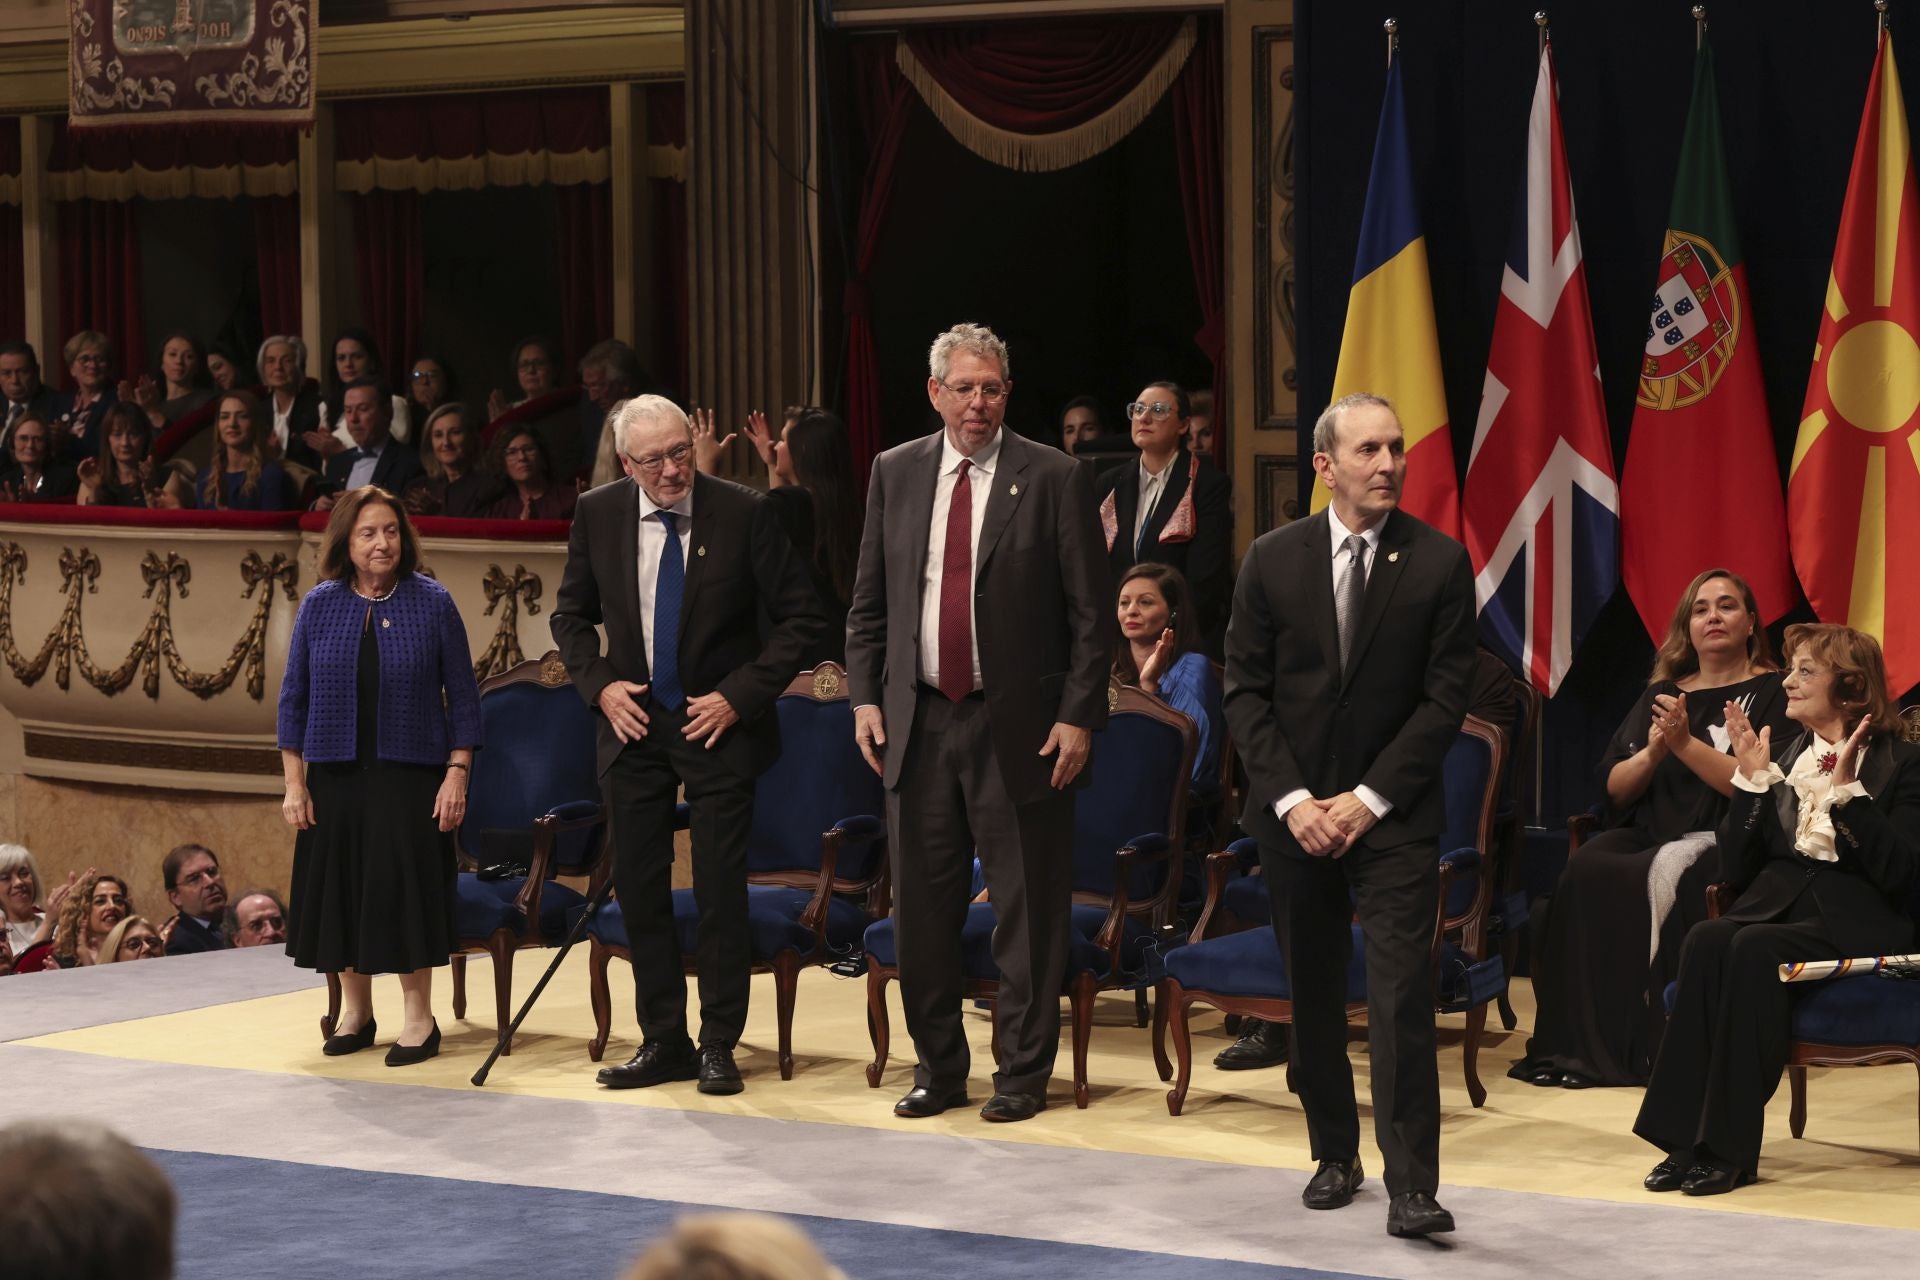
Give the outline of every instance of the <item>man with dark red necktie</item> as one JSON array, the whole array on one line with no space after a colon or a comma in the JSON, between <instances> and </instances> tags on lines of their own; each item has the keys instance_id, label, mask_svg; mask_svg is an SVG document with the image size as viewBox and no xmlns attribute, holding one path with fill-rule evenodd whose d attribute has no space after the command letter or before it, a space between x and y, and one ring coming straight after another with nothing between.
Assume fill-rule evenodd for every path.
<instances>
[{"instance_id":1,"label":"man with dark red necktie","mask_svg":"<svg viewBox=\"0 0 1920 1280\"><path fill-rule=\"evenodd\" d=\"M1001 429L1011 385L1006 346L988 328L964 323L938 336L931 349L928 396L944 422L942 431L887 451L873 465L866 525L848 622L847 654L857 742L886 785L902 1001L918 1057L914 1088L894 1106L900 1117L926 1117L966 1103L970 1056L961 1014L964 991L961 940L976 852L997 914L992 953L1003 976L995 1008L1003 1059L982 1117L994 1121L1025 1121L1044 1107L1059 1036L1059 1002L1068 952L1074 783L1088 760L1092 733L1105 723L1107 673L1111 658L1110 587L1089 473L1065 455Z\"/></svg>"}]
</instances>

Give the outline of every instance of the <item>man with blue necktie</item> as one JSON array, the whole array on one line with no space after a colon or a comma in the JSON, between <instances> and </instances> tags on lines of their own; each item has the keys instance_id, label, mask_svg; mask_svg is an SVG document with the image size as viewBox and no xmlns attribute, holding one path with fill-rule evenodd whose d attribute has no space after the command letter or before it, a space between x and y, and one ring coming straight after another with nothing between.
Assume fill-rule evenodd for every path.
<instances>
[{"instance_id":1,"label":"man with blue necktie","mask_svg":"<svg viewBox=\"0 0 1920 1280\"><path fill-rule=\"evenodd\" d=\"M596 1079L610 1088L636 1088L695 1078L702 1093L733 1094L744 1087L732 1054L746 1021L750 972L745 851L757 778L780 754L774 704L827 624L810 580L764 493L694 471L690 422L678 406L658 395L630 399L612 425L622 467L631 482L601 486L580 497L550 628L578 691L601 715L598 761L612 815L614 882L629 940L643 1043L628 1063L601 1069ZM693 887L698 910L696 947L701 1019L696 1046L689 1033L684 972L671 901L675 801L683 785L691 813Z\"/></svg>"}]
</instances>

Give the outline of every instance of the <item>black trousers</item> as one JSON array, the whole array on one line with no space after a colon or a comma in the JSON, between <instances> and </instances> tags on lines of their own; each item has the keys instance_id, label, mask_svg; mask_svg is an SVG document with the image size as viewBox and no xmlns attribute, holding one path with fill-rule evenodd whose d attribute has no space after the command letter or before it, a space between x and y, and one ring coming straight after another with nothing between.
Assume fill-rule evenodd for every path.
<instances>
[{"instance_id":1,"label":"black trousers","mask_svg":"<svg viewBox=\"0 0 1920 1280\"><path fill-rule=\"evenodd\" d=\"M678 789L684 786L691 813L693 887L698 910L696 957L701 1010L700 1045L734 1046L742 1034L749 1001L751 961L747 916L745 848L752 817L754 782L724 767L715 753L682 737L687 715L649 703L649 736L624 748L607 773L606 786L612 819L614 879L628 935L636 988L636 1012L645 1042L679 1046L688 1044L687 989L671 903L674 815Z\"/></svg>"},{"instance_id":2,"label":"black trousers","mask_svg":"<svg viewBox=\"0 0 1920 1280\"><path fill-rule=\"evenodd\" d=\"M1287 966L1293 1006L1293 1077L1306 1116L1313 1158L1349 1160L1357 1156L1360 1133L1352 1070L1346 1047L1346 987L1352 949L1351 923L1356 912L1364 935L1372 1095L1377 1142L1385 1158L1384 1181L1390 1194L1437 1190L1440 1108L1434 1018L1431 940L1438 904L1438 853L1433 841L1420 841L1376 850L1362 842L1340 858L1310 856L1261 844L1261 858L1274 908L1275 928Z\"/></svg>"},{"instance_id":3,"label":"black trousers","mask_svg":"<svg viewBox=\"0 0 1920 1280\"><path fill-rule=\"evenodd\" d=\"M917 1056L915 1084L942 1090L960 1088L969 1077L970 1055L962 1019L965 984L961 936L971 895L971 862L978 853L997 922L991 949L1002 976L995 1008L1003 1063L994 1078L994 1090L1044 1096L1056 1056L1070 925L1073 800L1071 790L1025 806L1011 803L993 747L986 704L977 697L954 703L935 691L922 689L898 788L886 797L901 995Z\"/></svg>"},{"instance_id":4,"label":"black trousers","mask_svg":"<svg viewBox=\"0 0 1920 1280\"><path fill-rule=\"evenodd\" d=\"M1682 953L1676 1004L1633 1132L1671 1155L1708 1155L1752 1173L1757 1169L1766 1104L1778 1086L1790 1045L1790 986L1779 981L1777 965L1787 962L1843 958L1847 953L1829 939L1826 927L1818 918L1747 924L1720 918L1699 923L1688 933ZM1795 907L1811 907L1810 895Z\"/></svg>"}]
</instances>

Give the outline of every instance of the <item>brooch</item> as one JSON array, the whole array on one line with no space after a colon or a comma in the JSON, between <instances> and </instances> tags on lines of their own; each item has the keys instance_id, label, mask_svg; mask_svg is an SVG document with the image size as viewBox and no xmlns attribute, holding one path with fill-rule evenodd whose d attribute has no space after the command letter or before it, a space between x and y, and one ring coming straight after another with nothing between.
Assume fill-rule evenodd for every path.
<instances>
[{"instance_id":1,"label":"brooch","mask_svg":"<svg viewBox=\"0 0 1920 1280\"><path fill-rule=\"evenodd\" d=\"M390 628L392 622L387 618L382 618L381 625L384 628Z\"/></svg>"},{"instance_id":2,"label":"brooch","mask_svg":"<svg viewBox=\"0 0 1920 1280\"><path fill-rule=\"evenodd\" d=\"M1819 757L1817 762L1818 772L1823 775L1831 774L1837 765L1837 752L1829 751Z\"/></svg>"}]
</instances>

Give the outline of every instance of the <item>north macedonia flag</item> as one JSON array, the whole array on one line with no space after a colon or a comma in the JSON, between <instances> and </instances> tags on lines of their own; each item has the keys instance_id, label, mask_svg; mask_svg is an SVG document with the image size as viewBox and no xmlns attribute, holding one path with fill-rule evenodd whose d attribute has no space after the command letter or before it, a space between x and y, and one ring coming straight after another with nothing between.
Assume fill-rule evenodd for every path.
<instances>
[{"instance_id":1,"label":"north macedonia flag","mask_svg":"<svg viewBox=\"0 0 1920 1280\"><path fill-rule=\"evenodd\" d=\"M1877 636L1885 649L1891 687L1896 697L1920 681L1920 450L1920 217L1905 109L1890 34L1881 37L1856 146L1813 363L1789 477L1788 518L1792 557L1806 597L1822 621L1842 622Z\"/></svg>"}]
</instances>

